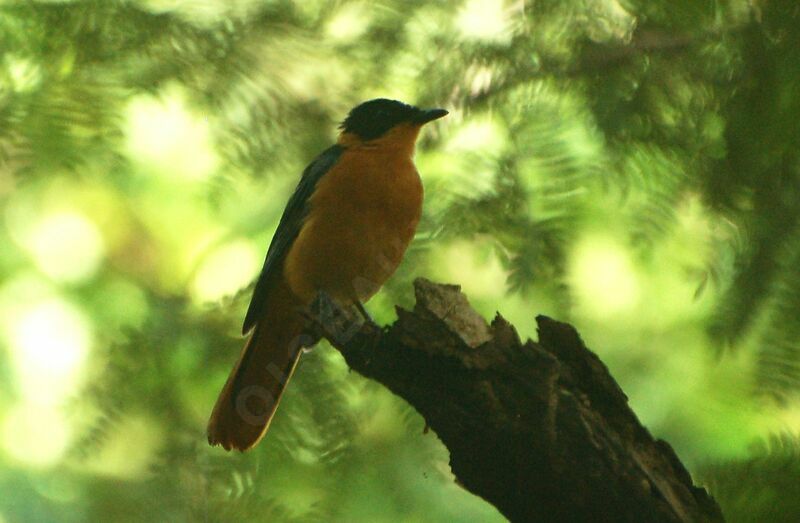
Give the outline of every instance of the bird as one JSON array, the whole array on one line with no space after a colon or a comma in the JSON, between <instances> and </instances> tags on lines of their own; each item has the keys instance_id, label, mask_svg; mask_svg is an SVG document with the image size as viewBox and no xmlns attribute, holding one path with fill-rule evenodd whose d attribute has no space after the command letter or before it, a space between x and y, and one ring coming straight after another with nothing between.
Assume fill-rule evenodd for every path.
<instances>
[{"instance_id":1,"label":"bird","mask_svg":"<svg viewBox=\"0 0 800 523\"><path fill-rule=\"evenodd\" d=\"M316 341L308 333L303 312L319 292L324 292L337 304L356 307L365 315L363 304L376 293L397 268L414 235L422 212L423 186L413 158L417 138L423 126L448 114L444 109L423 109L395 100L380 98L364 102L351 109L340 125L336 143L318 155L304 170L273 235L244 320L242 334L248 336L241 353L219 395L209 420L207 431L209 444L244 452L254 447L266 434L287 384L294 372L303 349Z\"/></svg>"}]
</instances>

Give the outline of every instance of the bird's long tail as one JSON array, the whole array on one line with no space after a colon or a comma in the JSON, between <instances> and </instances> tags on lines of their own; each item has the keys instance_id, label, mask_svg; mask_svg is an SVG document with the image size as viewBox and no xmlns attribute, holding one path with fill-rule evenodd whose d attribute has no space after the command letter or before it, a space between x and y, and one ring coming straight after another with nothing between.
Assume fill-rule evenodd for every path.
<instances>
[{"instance_id":1,"label":"bird's long tail","mask_svg":"<svg viewBox=\"0 0 800 523\"><path fill-rule=\"evenodd\" d=\"M207 431L209 444L219 444L227 450L234 449L244 451L253 447L265 434L277 408L284 388L294 372L302 348L304 320L299 312L296 299L282 278L271 290L265 306L265 316L258 321L218 398L210 418Z\"/></svg>"}]
</instances>

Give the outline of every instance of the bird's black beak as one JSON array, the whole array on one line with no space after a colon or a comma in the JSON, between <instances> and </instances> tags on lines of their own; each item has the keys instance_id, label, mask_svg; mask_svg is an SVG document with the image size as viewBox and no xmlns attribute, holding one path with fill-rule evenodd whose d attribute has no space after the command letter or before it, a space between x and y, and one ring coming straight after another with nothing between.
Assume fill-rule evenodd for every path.
<instances>
[{"instance_id":1,"label":"bird's black beak","mask_svg":"<svg viewBox=\"0 0 800 523\"><path fill-rule=\"evenodd\" d=\"M414 122L421 125L443 117L449 114L447 110L441 109L432 109L428 110L421 110L418 114L414 119Z\"/></svg>"}]
</instances>

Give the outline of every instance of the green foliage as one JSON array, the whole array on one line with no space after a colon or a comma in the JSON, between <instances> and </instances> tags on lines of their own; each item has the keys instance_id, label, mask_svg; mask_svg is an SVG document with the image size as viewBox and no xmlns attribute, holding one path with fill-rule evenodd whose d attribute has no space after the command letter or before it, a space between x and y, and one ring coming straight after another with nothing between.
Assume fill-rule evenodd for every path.
<instances>
[{"instance_id":1,"label":"green foliage","mask_svg":"<svg viewBox=\"0 0 800 523\"><path fill-rule=\"evenodd\" d=\"M303 166L334 139L334 127L350 107L367 98L385 96L452 110L448 118L424 131L416 158L426 187L425 216L402 268L370 306L377 319L390 321L394 305L411 303L409 281L420 275L460 283L487 317L499 310L530 336L535 313L571 320L609 365L649 429L674 444L679 454L714 491L731 521L797 521L800 363L800 115L800 11L794 0L451 2L90 0L86 1L0 1L0 257L0 491L17 493L0 501L0 521L41 520L500 521L496 510L452 484L445 450L414 411L379 387L347 372L340 357L324 345L304 357L266 441L248 455L229 455L205 445L204 423L239 349L238 328L254 277L285 202ZM751 444L782 430L791 435L756 449Z\"/></svg>"},{"instance_id":2,"label":"green foliage","mask_svg":"<svg viewBox=\"0 0 800 523\"><path fill-rule=\"evenodd\" d=\"M700 476L708 479L710 487L721 505L727 507L727 517L730 522L793 522L800 511L800 443L795 435L784 435L774 436L754 446L751 455L748 459L716 464L700 470Z\"/></svg>"}]
</instances>

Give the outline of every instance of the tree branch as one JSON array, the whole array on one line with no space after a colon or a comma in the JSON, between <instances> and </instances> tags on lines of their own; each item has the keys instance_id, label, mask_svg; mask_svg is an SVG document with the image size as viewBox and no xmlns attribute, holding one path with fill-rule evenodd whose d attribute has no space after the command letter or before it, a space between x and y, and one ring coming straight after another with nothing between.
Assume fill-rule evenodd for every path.
<instances>
[{"instance_id":1,"label":"tree branch","mask_svg":"<svg viewBox=\"0 0 800 523\"><path fill-rule=\"evenodd\" d=\"M498 314L490 326L470 306L458 286L435 284L421 278L415 281L416 303L413 312L398 308L398 321L384 328L359 320L356 312L339 308L323 294L312 305L310 313L314 327L338 349L352 369L381 383L415 407L450 450L450 466L461 485L490 502L513 522L554 521L626 521L637 522L722 521L721 510L705 490L694 486L689 474L666 441L654 440L627 405L627 399L602 362L584 346L574 327L543 316L537 317L539 342L520 340L515 329Z\"/></svg>"}]
</instances>

